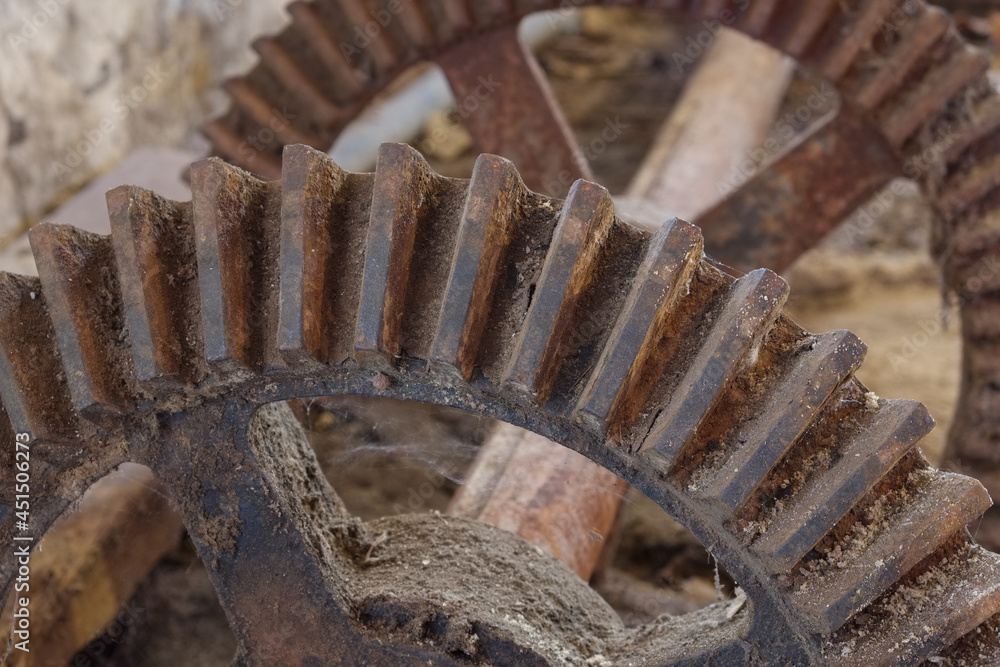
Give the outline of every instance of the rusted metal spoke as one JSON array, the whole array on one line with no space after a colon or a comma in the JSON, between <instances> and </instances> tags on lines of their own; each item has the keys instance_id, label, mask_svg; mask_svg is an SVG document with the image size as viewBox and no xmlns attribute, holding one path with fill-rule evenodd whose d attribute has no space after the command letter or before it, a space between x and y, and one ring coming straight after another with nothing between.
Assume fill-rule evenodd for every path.
<instances>
[{"instance_id":1,"label":"rusted metal spoke","mask_svg":"<svg viewBox=\"0 0 1000 667\"><path fill-rule=\"evenodd\" d=\"M722 192L735 185L737 189L723 201L695 220L705 234L706 249L713 257L742 271L762 266L781 272L838 225L853 211L902 171L895 153L874 127L850 108L842 107L809 135L799 140L771 164L765 163L767 151L760 149L760 159L752 153L732 174L729 181L717 184Z\"/></svg>"},{"instance_id":2,"label":"rusted metal spoke","mask_svg":"<svg viewBox=\"0 0 1000 667\"><path fill-rule=\"evenodd\" d=\"M478 40L457 46L437 59L449 80L454 94L458 113L479 151L503 156L512 160L529 189L557 197L565 196L573 182L579 178L592 178L591 172L543 72L531 53L519 38L516 26L498 29L484 35Z\"/></svg>"}]
</instances>

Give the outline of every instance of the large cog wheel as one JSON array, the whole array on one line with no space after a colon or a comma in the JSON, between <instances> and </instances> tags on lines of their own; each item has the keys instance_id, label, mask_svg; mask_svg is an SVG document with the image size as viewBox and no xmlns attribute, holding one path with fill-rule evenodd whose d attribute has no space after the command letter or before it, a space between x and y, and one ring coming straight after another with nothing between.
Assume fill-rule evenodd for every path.
<instances>
[{"instance_id":1,"label":"large cog wheel","mask_svg":"<svg viewBox=\"0 0 1000 667\"><path fill-rule=\"evenodd\" d=\"M770 166L695 221L704 231L707 250L713 257L745 271L763 265L780 272L897 175L917 179L934 206L933 253L943 269L943 282L961 307L963 346L962 382L945 458L949 466L980 476L994 495L1000 494L1000 375L996 362L1000 316L1000 223L1000 170L995 153L1000 136L1000 98L987 76L988 58L961 38L946 13L919 0L818 0L809 4L763 0L658 1L578 0L572 7L607 5L637 7L731 27L784 52L834 84L842 99L839 111ZM357 0L317 0L290 4L293 23L279 35L256 41L261 64L226 86L235 104L225 115L203 128L217 154L268 178L278 177L283 144L301 142L326 151L341 132L398 73L418 62L431 59L442 66L459 100L474 95L484 73L496 73L510 83L463 120L481 151L511 157L532 189L551 193L551 185L589 177L589 170L537 64L517 40L516 24L530 12L564 9L568 4L545 0L515 1L418 0L395 4ZM359 46L351 29L374 22L382 13L393 18Z\"/></svg>"},{"instance_id":2,"label":"large cog wheel","mask_svg":"<svg viewBox=\"0 0 1000 667\"><path fill-rule=\"evenodd\" d=\"M471 181L437 176L409 146L383 145L375 174L344 173L325 155L303 146L286 147L281 182L264 182L213 157L192 165L193 203L175 203L128 185L109 192L110 237L44 223L30 232L40 278L0 274L0 396L3 400L4 476L11 482L14 433L32 434L33 526L42 533L90 484L124 460L147 464L169 488L223 603L240 647L237 664L710 664L910 664L951 651L1000 657L991 619L1000 611L1000 557L977 546L963 527L991 505L985 489L974 479L930 469L915 445L933 423L920 403L878 399L853 377L866 349L849 331L809 335L781 313L788 286L768 269L733 277L703 255L699 229L678 219L653 234L616 217L610 197L602 187L580 180L564 202L530 192L506 159L480 156ZM288 408L270 404L298 397L341 394L393 396L458 407L532 430L590 457L640 489L696 535L738 580L747 597L629 631L584 582L516 538L474 522L425 516L384 519L367 526L349 517L324 479ZM0 536L10 545L17 532L12 482L5 485ZM0 562L5 594L18 573L10 550Z\"/></svg>"}]
</instances>

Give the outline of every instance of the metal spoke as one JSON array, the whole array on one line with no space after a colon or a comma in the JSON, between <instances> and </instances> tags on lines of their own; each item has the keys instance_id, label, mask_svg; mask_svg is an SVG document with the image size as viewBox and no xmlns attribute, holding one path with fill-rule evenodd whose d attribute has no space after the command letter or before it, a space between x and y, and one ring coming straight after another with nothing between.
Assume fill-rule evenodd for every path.
<instances>
[{"instance_id":1,"label":"metal spoke","mask_svg":"<svg viewBox=\"0 0 1000 667\"><path fill-rule=\"evenodd\" d=\"M564 197L575 179L592 177L590 169L538 63L519 38L515 25L487 33L478 40L462 44L438 58L454 92L458 113L480 152L500 155L512 160L529 188L550 196Z\"/></svg>"},{"instance_id":2,"label":"metal spoke","mask_svg":"<svg viewBox=\"0 0 1000 667\"><path fill-rule=\"evenodd\" d=\"M844 220L851 213L902 171L894 152L876 128L846 106L793 146L773 163L762 168L739 186L735 192L695 221L704 231L707 252L716 259L742 270L763 266L781 272Z\"/></svg>"}]
</instances>

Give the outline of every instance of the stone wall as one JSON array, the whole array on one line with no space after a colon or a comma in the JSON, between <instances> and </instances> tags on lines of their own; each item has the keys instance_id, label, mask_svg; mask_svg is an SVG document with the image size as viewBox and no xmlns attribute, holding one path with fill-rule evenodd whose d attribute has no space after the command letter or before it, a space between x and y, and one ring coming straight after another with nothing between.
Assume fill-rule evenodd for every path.
<instances>
[{"instance_id":1,"label":"stone wall","mask_svg":"<svg viewBox=\"0 0 1000 667\"><path fill-rule=\"evenodd\" d=\"M226 106L220 86L225 79L248 68L256 58L248 46L254 35L278 31L287 20L282 8L287 0L4 0L0 5L0 248L71 193L114 165L136 146L163 145L200 149L207 146L195 132L200 123Z\"/></svg>"}]
</instances>

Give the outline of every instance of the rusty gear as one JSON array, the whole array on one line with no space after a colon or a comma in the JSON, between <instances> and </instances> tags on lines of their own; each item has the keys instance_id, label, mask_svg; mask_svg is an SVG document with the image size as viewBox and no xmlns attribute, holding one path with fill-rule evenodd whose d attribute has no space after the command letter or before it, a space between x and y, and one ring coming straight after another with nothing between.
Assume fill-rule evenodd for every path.
<instances>
[{"instance_id":1,"label":"rusty gear","mask_svg":"<svg viewBox=\"0 0 1000 667\"><path fill-rule=\"evenodd\" d=\"M653 234L616 218L610 196L602 187L580 180L564 202L529 192L506 159L480 156L471 181L439 177L410 147L383 145L375 174L344 173L323 154L302 146L286 147L281 182L263 182L213 157L192 166L193 203L175 203L128 185L109 192L110 238L47 223L30 231L40 278L0 274L0 390L4 411L3 540L15 543L13 434L31 433L32 525L37 537L95 480L125 460L148 464L169 488L221 598L240 646L238 664L702 664L910 664L931 656L981 654L1000 661L1000 644L990 622L1000 609L1000 557L977 547L964 527L991 504L978 481L930 468L915 446L933 422L917 402L878 399L854 378L865 346L847 331L809 335L781 313L788 285L767 269L735 278L704 257L699 229L678 219ZM284 405L264 405L298 397L341 394L391 396L455 406L533 430L592 458L647 494L696 535L739 581L747 597L629 631L582 580L511 535L465 520L427 516L395 517L365 526L345 514ZM17 573L10 550L0 562L5 594Z\"/></svg>"},{"instance_id":2,"label":"rusty gear","mask_svg":"<svg viewBox=\"0 0 1000 667\"><path fill-rule=\"evenodd\" d=\"M963 41L944 12L919 0L821 0L799 3L758 0L613 2L578 0L572 6L608 5L642 7L737 29L792 56L833 83L842 98L838 113L696 222L705 232L707 250L716 258L744 270L763 265L780 272L889 181L900 174L918 180L936 210L933 250L943 268L945 284L962 307L963 381L945 457L952 466L980 476L994 495L1000 494L1000 343L1000 208L1000 165L995 155L1000 137L1000 99L987 77L988 59ZM227 84L235 106L204 129L216 152L265 177L278 177L282 144L300 141L326 151L344 127L400 72L421 60L436 60L447 74L458 100L473 95L484 73L495 73L505 85L464 120L480 150L512 158L530 187L553 194L551 186L590 174L538 66L516 39L516 23L529 12L565 8L555 0L468 2L464 0L415 0L395 5L400 15L359 45L351 27L367 25L388 6L380 0L318 0L290 4L293 24L280 34L254 42L262 61L252 72Z\"/></svg>"}]
</instances>

